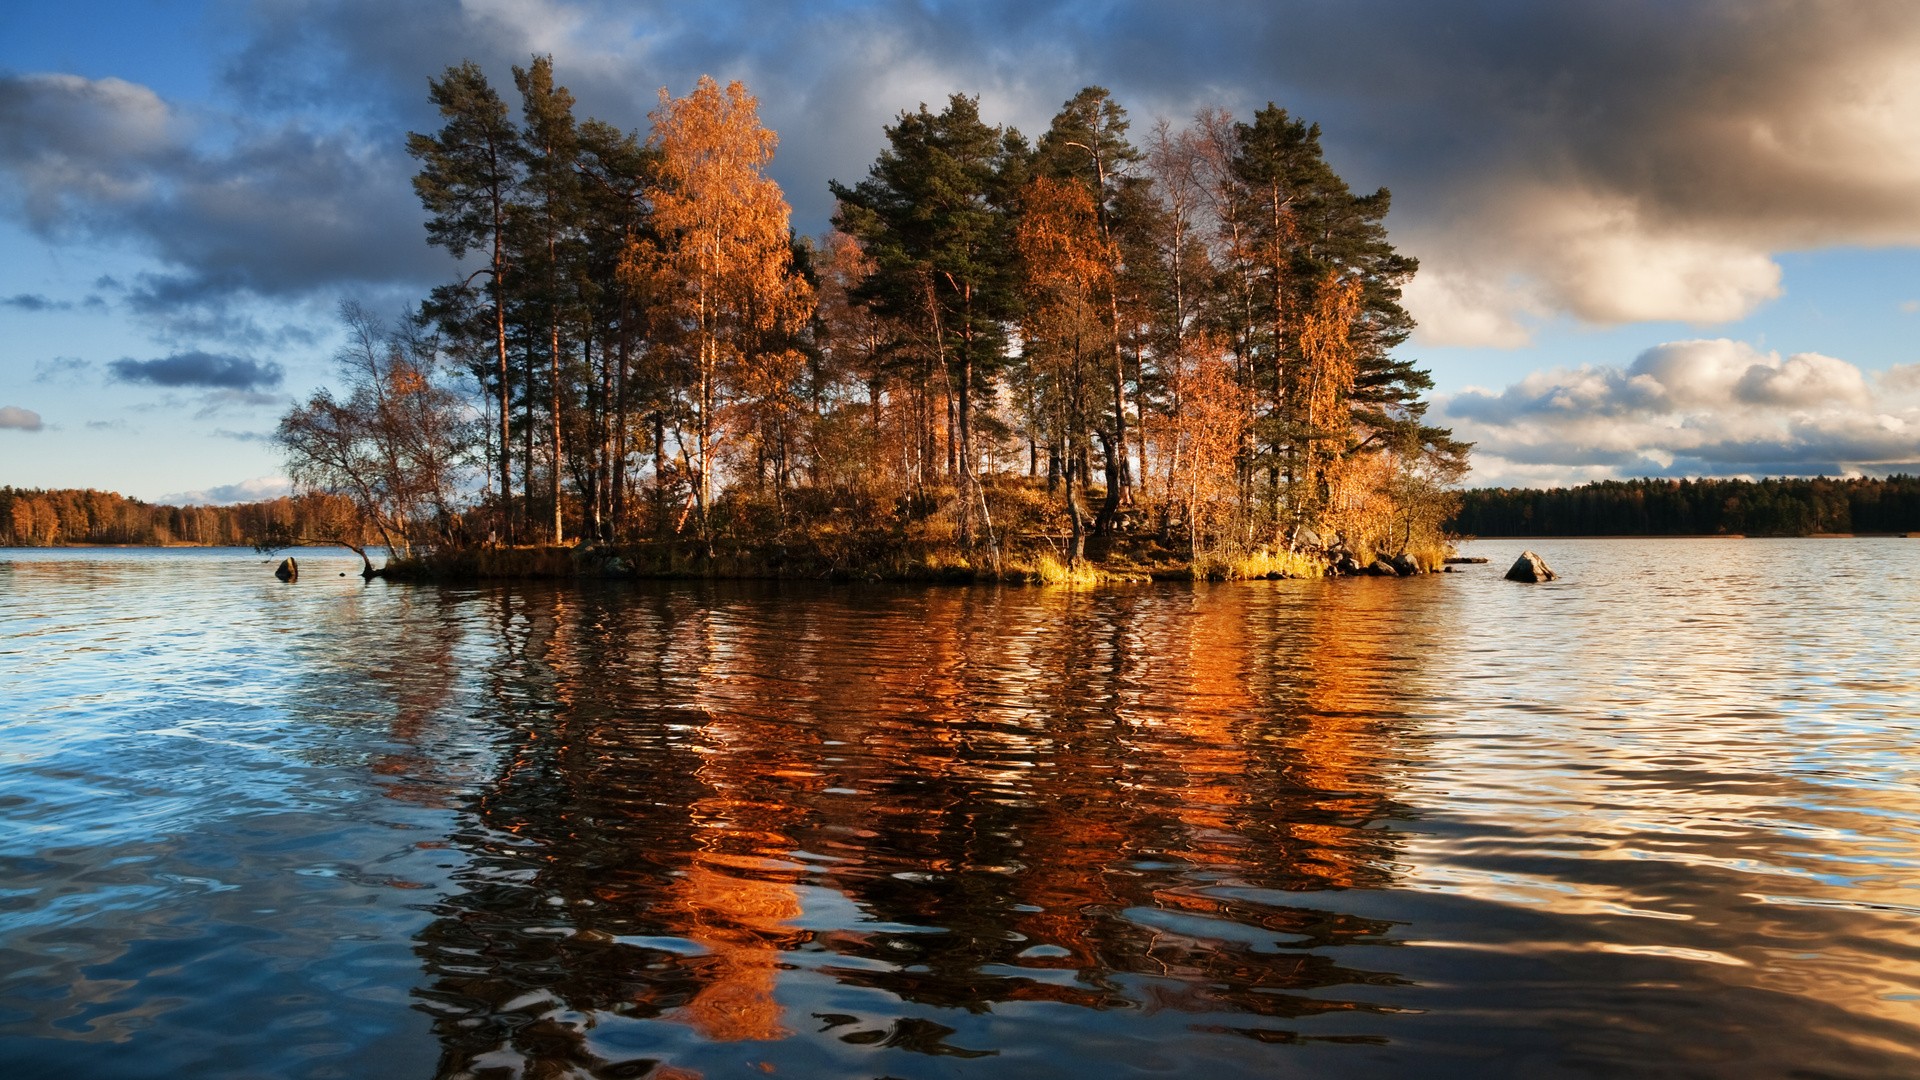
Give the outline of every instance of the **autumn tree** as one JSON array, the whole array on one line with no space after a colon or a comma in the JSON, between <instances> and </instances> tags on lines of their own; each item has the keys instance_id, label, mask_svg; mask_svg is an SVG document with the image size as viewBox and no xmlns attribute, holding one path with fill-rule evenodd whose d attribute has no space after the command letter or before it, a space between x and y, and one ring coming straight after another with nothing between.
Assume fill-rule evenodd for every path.
<instances>
[{"instance_id":1,"label":"autumn tree","mask_svg":"<svg viewBox=\"0 0 1920 1080\"><path fill-rule=\"evenodd\" d=\"M1237 496L1237 460L1246 432L1250 393L1234 373L1221 342L1209 334L1192 335L1178 354L1167 357L1166 374L1170 398L1179 405L1165 424L1163 440L1170 504L1179 508L1186 528L1190 558L1198 575L1214 555L1241 549L1247 542L1245 506Z\"/></svg>"},{"instance_id":2,"label":"autumn tree","mask_svg":"<svg viewBox=\"0 0 1920 1080\"><path fill-rule=\"evenodd\" d=\"M1349 402L1357 372L1357 349L1353 329L1361 303L1361 283L1329 269L1315 281L1298 318L1298 358L1285 368L1286 382L1281 396L1289 405L1294 468L1298 475L1294 496L1296 519L1308 519L1328 504L1330 466L1347 453L1353 425Z\"/></svg>"},{"instance_id":3,"label":"autumn tree","mask_svg":"<svg viewBox=\"0 0 1920 1080\"><path fill-rule=\"evenodd\" d=\"M436 345L421 323L409 321L391 329L354 302L340 306L349 341L335 355L346 396L322 388L283 417L275 434L297 491L345 496L354 508L352 529L342 522L330 536L297 538L344 544L367 558L355 538L362 528L372 531L394 556L408 558L417 544L430 547L454 541L459 527L458 506L475 437L468 411L458 395L438 383Z\"/></svg>"},{"instance_id":4,"label":"autumn tree","mask_svg":"<svg viewBox=\"0 0 1920 1080\"><path fill-rule=\"evenodd\" d=\"M702 540L712 546L710 514L719 441L728 434L718 415L727 389L743 387L762 395L772 392L789 370L785 358L764 348L767 336L806 319L813 303L809 286L793 274L788 205L777 184L764 174L778 138L759 123L756 101L737 80L724 89L704 75L689 96L674 99L662 88L649 144L659 154L652 217L654 243L634 249L624 271L653 294L672 346L689 365L690 384L685 389L693 429L691 454L684 453Z\"/></svg>"},{"instance_id":5,"label":"autumn tree","mask_svg":"<svg viewBox=\"0 0 1920 1080\"><path fill-rule=\"evenodd\" d=\"M1104 533L1110 529L1119 510L1131 505L1133 484L1128 437L1126 335L1122 319L1120 292L1127 277L1120 235L1131 207L1144 212L1146 201L1136 197L1143 180L1130 174L1130 168L1144 156L1127 140L1128 120L1125 111L1103 87L1087 87L1066 102L1036 146L1035 172L1079 185L1087 192L1093 213L1085 224L1095 236L1079 247L1098 254L1107 264L1100 278L1105 320L1105 381L1111 409L1099 435L1103 446L1107 492L1095 530Z\"/></svg>"},{"instance_id":6,"label":"autumn tree","mask_svg":"<svg viewBox=\"0 0 1920 1080\"><path fill-rule=\"evenodd\" d=\"M1087 447L1100 380L1097 374L1111 354L1108 348L1109 327L1102 319L1110 295L1114 258L1097 225L1097 209L1091 194L1080 184L1041 176L1030 182L1023 192L1023 211L1016 234L1027 301L1021 326L1037 412L1033 419L1063 467L1064 505L1070 528L1068 555L1070 566L1082 557L1087 524L1081 499L1086 489L1089 458Z\"/></svg>"}]
</instances>

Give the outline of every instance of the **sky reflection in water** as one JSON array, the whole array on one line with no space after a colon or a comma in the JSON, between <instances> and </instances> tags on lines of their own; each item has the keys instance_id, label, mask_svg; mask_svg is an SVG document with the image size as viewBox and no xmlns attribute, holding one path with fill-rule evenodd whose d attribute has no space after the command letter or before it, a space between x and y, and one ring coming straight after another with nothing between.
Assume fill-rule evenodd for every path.
<instances>
[{"instance_id":1,"label":"sky reflection in water","mask_svg":"<svg viewBox=\"0 0 1920 1080\"><path fill-rule=\"evenodd\" d=\"M32 553L0 565L0 815L0 1056L38 1072L95 1076L260 1075L914 1076L1731 1074L1899 1075L1920 1070L1920 779L1913 764L1917 575L1911 541L1552 542L1560 584L1510 586L1490 567L1449 578L1111 590L658 585L444 590L361 584L316 555L299 585L281 587L249 553Z\"/></svg>"}]
</instances>

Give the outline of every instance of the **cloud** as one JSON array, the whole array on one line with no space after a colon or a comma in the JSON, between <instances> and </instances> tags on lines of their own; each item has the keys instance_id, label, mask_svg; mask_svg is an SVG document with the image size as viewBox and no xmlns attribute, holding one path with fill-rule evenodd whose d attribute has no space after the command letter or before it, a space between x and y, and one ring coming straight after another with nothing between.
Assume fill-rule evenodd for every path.
<instances>
[{"instance_id":1,"label":"cloud","mask_svg":"<svg viewBox=\"0 0 1920 1080\"><path fill-rule=\"evenodd\" d=\"M164 495L158 501L164 505L228 505L236 503L264 501L289 495L293 492L290 481L285 477L265 476L210 488Z\"/></svg>"},{"instance_id":2,"label":"cloud","mask_svg":"<svg viewBox=\"0 0 1920 1080\"><path fill-rule=\"evenodd\" d=\"M73 307L71 302L53 300L43 295L22 293L7 297L0 297L0 306L28 312L39 312L53 310L67 310Z\"/></svg>"},{"instance_id":3,"label":"cloud","mask_svg":"<svg viewBox=\"0 0 1920 1080\"><path fill-rule=\"evenodd\" d=\"M195 351L147 361L124 359L113 361L107 366L118 381L144 383L166 387L194 387L231 391L253 391L279 386L285 373L279 364Z\"/></svg>"},{"instance_id":4,"label":"cloud","mask_svg":"<svg viewBox=\"0 0 1920 1080\"><path fill-rule=\"evenodd\" d=\"M272 441L275 433L268 431L238 431L220 428L215 430L211 433L216 437L242 442L263 443L268 443Z\"/></svg>"},{"instance_id":5,"label":"cloud","mask_svg":"<svg viewBox=\"0 0 1920 1080\"><path fill-rule=\"evenodd\" d=\"M33 382L61 385L80 385L91 381L92 363L83 359L67 355L35 362Z\"/></svg>"},{"instance_id":6,"label":"cloud","mask_svg":"<svg viewBox=\"0 0 1920 1080\"><path fill-rule=\"evenodd\" d=\"M1920 365L1905 365L1872 375L1843 360L1811 352L1782 357L1727 338L1671 342L1646 350L1625 367L1599 365L1534 373L1501 391L1470 390L1438 400L1434 413L1476 444L1474 483L1575 482L1609 476L1668 475L1821 475L1894 470L1920 459Z\"/></svg>"},{"instance_id":7,"label":"cloud","mask_svg":"<svg viewBox=\"0 0 1920 1080\"><path fill-rule=\"evenodd\" d=\"M284 406L287 400L283 395L236 389L222 389L203 396L200 409L195 414L195 419L207 419L227 414L232 411Z\"/></svg>"},{"instance_id":8,"label":"cloud","mask_svg":"<svg viewBox=\"0 0 1920 1080\"><path fill-rule=\"evenodd\" d=\"M213 114L190 116L146 87L113 78L91 80L68 74L0 75L0 202L0 206L49 241L100 240L128 245L158 259L165 271L145 276L136 294L150 312L166 313L164 305L217 302L238 297L298 298L356 282L428 281L440 261L424 251L419 208L408 187L409 165L396 133L384 133L393 145L366 142L352 123L261 119Z\"/></svg>"},{"instance_id":9,"label":"cloud","mask_svg":"<svg viewBox=\"0 0 1920 1080\"><path fill-rule=\"evenodd\" d=\"M1155 114L1182 120L1203 105L1222 104L1243 117L1270 100L1323 125L1329 159L1359 190L1394 189L1393 237L1424 264L1407 298L1428 343L1523 345L1537 322L1563 316L1601 325L1657 318L1708 325L1742 317L1782 294L1781 252L1833 246L1919 243L1920 5L1882 0L1846 4L1491 0L1477 5L1377 0L1358 18L1348 5L1201 0L1183 5L986 0L966 5L867 0L816 6L753 0L690 5L653 0L480 0L396 7L385 0L284 0L236 9L235 48L219 70L226 111L169 100L136 83L61 74L0 76L0 204L44 236L122 240L160 259L164 271L131 286L136 310L161 321L239 297L284 299L379 285L422 287L451 273L446 256L425 246L403 135L440 125L425 96L427 78L468 57L482 63L513 108L508 66L548 52L586 115L641 129L660 85L683 93L700 73L747 80L783 141L773 167L803 232L823 228L832 208L825 181L861 179L897 113L956 91L981 94L984 115L1036 135L1064 99L1085 84L1109 86L1143 132Z\"/></svg>"},{"instance_id":10,"label":"cloud","mask_svg":"<svg viewBox=\"0 0 1920 1080\"><path fill-rule=\"evenodd\" d=\"M1920 6L1889 1L1848 4L1682 2L1649 6L1584 0L1549 5L1509 0L1469 6L1380 0L1360 19L1345 5L1121 2L1097 5L986 0L971 5L719 3L699 6L590 0L433 6L396 21L381 0L310 0L255 8L249 45L226 72L235 90L268 106L313 103L354 85L423 131L423 77L472 56L505 85L506 66L549 51L585 113L639 127L659 85L681 92L702 72L746 79L783 141L774 168L805 231L820 228L831 209L824 180L858 181L882 144L880 128L899 112L957 91L982 94L984 115L1035 134L1080 85L1107 85L1140 122L1158 113L1178 120L1211 103L1246 114L1271 100L1322 124L1331 161L1362 190L1384 183L1395 191L1394 235L1427 266L1408 299L1428 342L1522 344L1531 321L1563 314L1598 325L1652 319L1710 324L1740 318L1782 293L1778 252L1834 245L1920 243L1920 142Z\"/></svg>"},{"instance_id":11,"label":"cloud","mask_svg":"<svg viewBox=\"0 0 1920 1080\"><path fill-rule=\"evenodd\" d=\"M41 416L37 412L17 406L0 406L0 430L8 429L35 432L42 430L44 426Z\"/></svg>"}]
</instances>

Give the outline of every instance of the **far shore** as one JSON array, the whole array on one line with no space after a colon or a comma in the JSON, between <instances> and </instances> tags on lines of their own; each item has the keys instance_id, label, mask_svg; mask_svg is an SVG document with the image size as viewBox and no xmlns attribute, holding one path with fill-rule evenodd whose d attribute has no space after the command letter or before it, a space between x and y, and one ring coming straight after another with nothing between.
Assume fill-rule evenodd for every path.
<instances>
[{"instance_id":1,"label":"far shore","mask_svg":"<svg viewBox=\"0 0 1920 1080\"><path fill-rule=\"evenodd\" d=\"M1459 538L1462 543L1481 541L1545 541L1568 540L1709 539L1836 539L1863 538L1916 538L1920 535L1911 532L1819 532L1803 534L1770 534L1752 535L1741 533L1677 534L1651 533L1623 534L1515 534L1504 535L1485 534Z\"/></svg>"}]
</instances>

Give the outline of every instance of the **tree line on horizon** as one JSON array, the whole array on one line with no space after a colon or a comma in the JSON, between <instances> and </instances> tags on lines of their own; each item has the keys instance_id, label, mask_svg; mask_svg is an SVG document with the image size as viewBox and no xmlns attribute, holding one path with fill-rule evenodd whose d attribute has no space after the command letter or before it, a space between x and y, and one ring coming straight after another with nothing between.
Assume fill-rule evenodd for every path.
<instances>
[{"instance_id":1,"label":"tree line on horizon","mask_svg":"<svg viewBox=\"0 0 1920 1080\"><path fill-rule=\"evenodd\" d=\"M1920 533L1920 477L1897 474L1882 478L1644 479L1599 482L1568 488L1469 488L1458 491L1459 510L1445 527L1467 537L1713 535L1802 536L1820 533ZM23 547L81 544L122 545L247 545L264 536L320 536L357 519L357 509L346 496L315 494L220 506L153 504L114 493L88 489L32 489L0 487L0 546Z\"/></svg>"},{"instance_id":2,"label":"tree line on horizon","mask_svg":"<svg viewBox=\"0 0 1920 1080\"><path fill-rule=\"evenodd\" d=\"M1801 536L1823 533L1920 533L1920 477L1896 473L1887 477L1730 479L1642 479L1598 482L1567 488L1488 488L1464 490L1450 527L1462 535L1498 537L1553 536L1665 536L1710 535Z\"/></svg>"},{"instance_id":3,"label":"tree line on horizon","mask_svg":"<svg viewBox=\"0 0 1920 1080\"><path fill-rule=\"evenodd\" d=\"M1069 561L1122 537L1155 536L1200 557L1290 546L1303 531L1383 554L1437 541L1468 447L1424 421L1429 376L1394 352L1414 326L1399 297L1418 265L1387 242L1388 192L1354 193L1323 158L1319 128L1270 105L1245 122L1209 109L1183 127L1163 121L1136 142L1125 110L1101 87L1075 93L1036 140L986 120L968 95L899 113L865 178L830 185L839 205L826 236L797 237L783 193L765 173L777 143L745 87L704 78L683 98L662 91L646 135L577 117L546 56L513 70L519 118L471 61L428 81L443 126L408 138L429 241L457 260L458 275L392 325L347 305L346 393L323 390L285 416L278 433L298 487L352 496L372 533L393 547L674 540L711 556L717 543L800 544L851 533L946 543L985 559L1021 532L1050 538Z\"/></svg>"},{"instance_id":4,"label":"tree line on horizon","mask_svg":"<svg viewBox=\"0 0 1920 1080\"><path fill-rule=\"evenodd\" d=\"M110 492L88 489L33 489L0 487L0 547L39 547L89 544L139 546L243 546L259 537L279 534L313 536L339 532L342 523L356 520L358 512L348 497L320 493L219 506L154 504Z\"/></svg>"}]
</instances>

